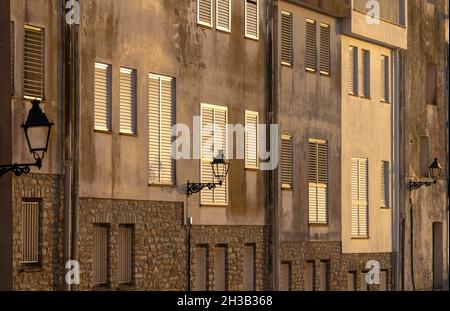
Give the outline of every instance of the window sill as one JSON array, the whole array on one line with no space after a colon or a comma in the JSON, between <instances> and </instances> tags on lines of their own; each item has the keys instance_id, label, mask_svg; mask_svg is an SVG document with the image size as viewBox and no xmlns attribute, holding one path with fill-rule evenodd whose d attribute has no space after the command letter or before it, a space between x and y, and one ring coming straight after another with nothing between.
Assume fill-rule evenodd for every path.
<instances>
[{"instance_id":1,"label":"window sill","mask_svg":"<svg viewBox=\"0 0 450 311\"><path fill-rule=\"evenodd\" d=\"M312 73L316 73L316 70L315 69L307 68L306 67L306 72Z\"/></svg>"},{"instance_id":2,"label":"window sill","mask_svg":"<svg viewBox=\"0 0 450 311\"><path fill-rule=\"evenodd\" d=\"M210 25L205 23L199 22L197 22L197 26L199 26L199 27L208 29L212 30L213 28L212 24Z\"/></svg>"},{"instance_id":3,"label":"window sill","mask_svg":"<svg viewBox=\"0 0 450 311\"><path fill-rule=\"evenodd\" d=\"M285 62L281 62L281 65L285 67L292 68L293 68L293 65L289 63Z\"/></svg>"},{"instance_id":4,"label":"window sill","mask_svg":"<svg viewBox=\"0 0 450 311\"><path fill-rule=\"evenodd\" d=\"M178 186L175 184L163 184L153 183L149 183L148 185L149 187L162 188L175 188Z\"/></svg>"},{"instance_id":5,"label":"window sill","mask_svg":"<svg viewBox=\"0 0 450 311\"><path fill-rule=\"evenodd\" d=\"M351 237L351 240L367 240L371 239L367 236L363 236L359 237Z\"/></svg>"},{"instance_id":6,"label":"window sill","mask_svg":"<svg viewBox=\"0 0 450 311\"><path fill-rule=\"evenodd\" d=\"M245 38L253 41L259 41L259 38L251 36L245 35Z\"/></svg>"},{"instance_id":7,"label":"window sill","mask_svg":"<svg viewBox=\"0 0 450 311\"><path fill-rule=\"evenodd\" d=\"M36 272L40 272L43 271L42 265L39 263L22 263L18 269L18 273Z\"/></svg>"},{"instance_id":8,"label":"window sill","mask_svg":"<svg viewBox=\"0 0 450 311\"><path fill-rule=\"evenodd\" d=\"M328 227L329 225L329 223L309 223L309 226L314 227Z\"/></svg>"},{"instance_id":9,"label":"window sill","mask_svg":"<svg viewBox=\"0 0 450 311\"><path fill-rule=\"evenodd\" d=\"M381 206L380 209L385 210L390 210L391 208L387 206Z\"/></svg>"},{"instance_id":10,"label":"window sill","mask_svg":"<svg viewBox=\"0 0 450 311\"><path fill-rule=\"evenodd\" d=\"M331 74L329 72L325 72L321 71L320 74L321 76L330 78Z\"/></svg>"},{"instance_id":11,"label":"window sill","mask_svg":"<svg viewBox=\"0 0 450 311\"><path fill-rule=\"evenodd\" d=\"M138 137L138 134L136 133L130 133L120 132L119 134L120 136L131 137Z\"/></svg>"},{"instance_id":12,"label":"window sill","mask_svg":"<svg viewBox=\"0 0 450 311\"><path fill-rule=\"evenodd\" d=\"M203 208L228 208L228 204L224 205L225 204L200 204L200 207Z\"/></svg>"},{"instance_id":13,"label":"window sill","mask_svg":"<svg viewBox=\"0 0 450 311\"><path fill-rule=\"evenodd\" d=\"M96 133L103 134L112 134L112 131L104 130L94 129L95 134Z\"/></svg>"},{"instance_id":14,"label":"window sill","mask_svg":"<svg viewBox=\"0 0 450 311\"><path fill-rule=\"evenodd\" d=\"M348 95L354 97L358 98L361 97L357 94L352 93L348 93Z\"/></svg>"},{"instance_id":15,"label":"window sill","mask_svg":"<svg viewBox=\"0 0 450 311\"><path fill-rule=\"evenodd\" d=\"M369 100L373 99L369 96L367 96L361 95L360 98L368 100Z\"/></svg>"},{"instance_id":16,"label":"window sill","mask_svg":"<svg viewBox=\"0 0 450 311\"><path fill-rule=\"evenodd\" d=\"M259 169L260 168L252 167L245 167L245 170L248 171L258 171Z\"/></svg>"},{"instance_id":17,"label":"window sill","mask_svg":"<svg viewBox=\"0 0 450 311\"><path fill-rule=\"evenodd\" d=\"M223 33L227 34L231 34L231 29L228 29L230 30L224 28L220 28L216 27L216 30Z\"/></svg>"}]
</instances>

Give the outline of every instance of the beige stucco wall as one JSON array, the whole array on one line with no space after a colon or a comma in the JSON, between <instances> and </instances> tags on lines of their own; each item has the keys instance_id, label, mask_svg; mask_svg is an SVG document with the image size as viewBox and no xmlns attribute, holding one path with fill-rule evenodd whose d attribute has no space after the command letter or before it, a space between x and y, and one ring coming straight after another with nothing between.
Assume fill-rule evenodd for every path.
<instances>
[{"instance_id":1,"label":"beige stucco wall","mask_svg":"<svg viewBox=\"0 0 450 311\"><path fill-rule=\"evenodd\" d=\"M392 105L380 101L380 55L390 55L391 51L386 48L343 35L342 40L342 136L342 160L341 164L342 174L342 237L343 253L392 252L391 225L392 205L389 209L380 208L381 161L389 161L392 169L391 152L391 125L392 121L391 114ZM369 239L351 239L351 161L351 157L368 158L368 221ZM370 99L349 95L348 82L348 53L349 45L358 47L359 57L361 57L361 49L365 49L370 51L371 64L370 69L371 77L370 81L371 95ZM359 66L359 77L361 82L361 66ZM392 56L389 60L392 64Z\"/></svg>"}]
</instances>

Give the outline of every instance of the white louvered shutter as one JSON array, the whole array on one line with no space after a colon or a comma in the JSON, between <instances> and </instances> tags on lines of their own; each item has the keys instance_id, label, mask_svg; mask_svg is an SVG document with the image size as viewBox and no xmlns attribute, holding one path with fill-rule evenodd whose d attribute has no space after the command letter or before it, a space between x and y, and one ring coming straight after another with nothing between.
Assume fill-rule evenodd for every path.
<instances>
[{"instance_id":1,"label":"white louvered shutter","mask_svg":"<svg viewBox=\"0 0 450 311\"><path fill-rule=\"evenodd\" d=\"M330 26L326 24L320 24L320 73L322 74L329 75L330 73Z\"/></svg>"},{"instance_id":2,"label":"white louvered shutter","mask_svg":"<svg viewBox=\"0 0 450 311\"><path fill-rule=\"evenodd\" d=\"M39 263L39 202L22 202L21 206L22 208L22 264Z\"/></svg>"},{"instance_id":3,"label":"white louvered shutter","mask_svg":"<svg viewBox=\"0 0 450 311\"><path fill-rule=\"evenodd\" d=\"M171 129L174 122L174 107L175 103L174 80L173 78L159 75L149 74L149 183L154 184L171 185L175 183L175 177L174 162L171 154L172 140Z\"/></svg>"},{"instance_id":4,"label":"white louvered shutter","mask_svg":"<svg viewBox=\"0 0 450 311\"><path fill-rule=\"evenodd\" d=\"M292 53L293 42L292 13L282 11L281 14L281 61L283 65L287 65L289 66L293 65L293 51Z\"/></svg>"},{"instance_id":5,"label":"white louvered shutter","mask_svg":"<svg viewBox=\"0 0 450 311\"><path fill-rule=\"evenodd\" d=\"M367 159L353 158L351 165L351 185L352 207L351 214L352 222L351 220L352 227L351 231L353 237L368 237L368 184L368 163Z\"/></svg>"},{"instance_id":6,"label":"white louvered shutter","mask_svg":"<svg viewBox=\"0 0 450 311\"><path fill-rule=\"evenodd\" d=\"M111 131L111 77L110 66L106 64L99 63L95 63L95 97L94 104L95 108L94 114L95 130L104 131Z\"/></svg>"},{"instance_id":7,"label":"white louvered shutter","mask_svg":"<svg viewBox=\"0 0 450 311\"><path fill-rule=\"evenodd\" d=\"M256 169L258 168L258 112L246 111L245 118L245 168Z\"/></svg>"},{"instance_id":8,"label":"white louvered shutter","mask_svg":"<svg viewBox=\"0 0 450 311\"><path fill-rule=\"evenodd\" d=\"M387 56L382 55L380 60L381 64L381 69L380 67L381 75L380 79L381 85L380 83L381 97L381 101L385 102L389 102L389 57Z\"/></svg>"},{"instance_id":9,"label":"white louvered shutter","mask_svg":"<svg viewBox=\"0 0 450 311\"><path fill-rule=\"evenodd\" d=\"M24 74L23 87L24 97L27 99L37 99L42 100L44 97L45 67L45 60L44 29L28 25L25 25L24 57Z\"/></svg>"},{"instance_id":10,"label":"white louvered shutter","mask_svg":"<svg viewBox=\"0 0 450 311\"><path fill-rule=\"evenodd\" d=\"M362 65L361 63L362 71L362 92L364 97L369 98L370 96L370 52L367 50L362 50L362 60L361 58Z\"/></svg>"},{"instance_id":11,"label":"white louvered shutter","mask_svg":"<svg viewBox=\"0 0 450 311\"><path fill-rule=\"evenodd\" d=\"M197 23L205 26L212 27L213 23L213 0L197 0Z\"/></svg>"},{"instance_id":12,"label":"white louvered shutter","mask_svg":"<svg viewBox=\"0 0 450 311\"><path fill-rule=\"evenodd\" d=\"M119 280L118 278L119 283L132 283L132 270L133 266L132 261L133 237L133 229L131 226L121 225L119 227L119 251L118 270Z\"/></svg>"},{"instance_id":13,"label":"white louvered shutter","mask_svg":"<svg viewBox=\"0 0 450 311\"><path fill-rule=\"evenodd\" d=\"M11 76L11 95L13 96L15 92L15 43L16 45L15 38L15 22L11 21L10 24L10 48L11 46L10 52Z\"/></svg>"},{"instance_id":14,"label":"white louvered shutter","mask_svg":"<svg viewBox=\"0 0 450 311\"><path fill-rule=\"evenodd\" d=\"M281 140L281 181L282 185L281 185L283 189L293 189L293 153L292 136L288 135L282 135Z\"/></svg>"},{"instance_id":15,"label":"white louvered shutter","mask_svg":"<svg viewBox=\"0 0 450 311\"><path fill-rule=\"evenodd\" d=\"M212 171L211 162L221 149L226 156L227 153L227 135L226 131L227 119L227 108L225 107L202 104L201 111L202 136L201 175L201 183L218 182L215 178ZM228 177L226 177L221 186L217 186L213 191L206 188L201 191L201 204L208 205L228 205Z\"/></svg>"},{"instance_id":16,"label":"white louvered shutter","mask_svg":"<svg viewBox=\"0 0 450 311\"><path fill-rule=\"evenodd\" d=\"M260 0L245 0L245 36L249 38L256 39L256 41L259 37L259 8L258 1Z\"/></svg>"},{"instance_id":17,"label":"white louvered shutter","mask_svg":"<svg viewBox=\"0 0 450 311\"><path fill-rule=\"evenodd\" d=\"M348 56L348 82L349 94L356 95L358 95L358 49L355 47L351 46L349 47Z\"/></svg>"},{"instance_id":18,"label":"white louvered shutter","mask_svg":"<svg viewBox=\"0 0 450 311\"><path fill-rule=\"evenodd\" d=\"M127 134L136 134L136 77L135 70L126 68L120 68L120 132Z\"/></svg>"},{"instance_id":19,"label":"white louvered shutter","mask_svg":"<svg viewBox=\"0 0 450 311\"><path fill-rule=\"evenodd\" d=\"M216 28L220 30L227 31L227 32L231 31L231 0L216 0Z\"/></svg>"},{"instance_id":20,"label":"white louvered shutter","mask_svg":"<svg viewBox=\"0 0 450 311\"><path fill-rule=\"evenodd\" d=\"M381 182L380 187L381 191L380 196L381 197L380 204L381 207L385 208L389 207L389 162L387 161L382 161L381 164Z\"/></svg>"},{"instance_id":21,"label":"white louvered shutter","mask_svg":"<svg viewBox=\"0 0 450 311\"><path fill-rule=\"evenodd\" d=\"M328 175L328 145L326 141L311 139L310 138L308 146L308 158L309 192L309 222L312 223L326 224L328 221L328 203L327 199Z\"/></svg>"},{"instance_id":22,"label":"white louvered shutter","mask_svg":"<svg viewBox=\"0 0 450 311\"><path fill-rule=\"evenodd\" d=\"M108 283L108 254L109 256L108 247L108 227L101 225L94 225L93 230L93 260L94 284L99 285Z\"/></svg>"},{"instance_id":23,"label":"white louvered shutter","mask_svg":"<svg viewBox=\"0 0 450 311\"><path fill-rule=\"evenodd\" d=\"M316 71L316 59L317 55L316 50L317 43L316 34L316 21L307 19L306 22L306 37L305 58L306 69L309 71Z\"/></svg>"}]
</instances>

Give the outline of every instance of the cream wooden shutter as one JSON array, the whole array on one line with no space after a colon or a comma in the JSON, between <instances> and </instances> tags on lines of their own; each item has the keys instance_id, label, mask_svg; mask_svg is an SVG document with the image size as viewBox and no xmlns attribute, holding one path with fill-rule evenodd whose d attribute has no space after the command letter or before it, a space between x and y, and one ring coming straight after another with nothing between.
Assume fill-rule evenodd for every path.
<instances>
[{"instance_id":1,"label":"cream wooden shutter","mask_svg":"<svg viewBox=\"0 0 450 311\"><path fill-rule=\"evenodd\" d=\"M329 75L330 73L330 25L320 23L320 73L322 74Z\"/></svg>"},{"instance_id":2,"label":"cream wooden shutter","mask_svg":"<svg viewBox=\"0 0 450 311\"><path fill-rule=\"evenodd\" d=\"M380 195L381 199L380 203L381 207L385 208L389 207L389 162L387 161L382 161L381 164L381 183L380 187L381 191Z\"/></svg>"},{"instance_id":3,"label":"cream wooden shutter","mask_svg":"<svg viewBox=\"0 0 450 311\"><path fill-rule=\"evenodd\" d=\"M293 54L292 50L293 44L293 31L292 24L293 20L292 17L292 13L282 11L281 14L281 61L283 65L287 65L289 66L293 65Z\"/></svg>"},{"instance_id":4,"label":"cream wooden shutter","mask_svg":"<svg viewBox=\"0 0 450 311\"><path fill-rule=\"evenodd\" d=\"M39 261L39 202L22 202L21 206L22 208L22 264L38 263Z\"/></svg>"},{"instance_id":5,"label":"cream wooden shutter","mask_svg":"<svg viewBox=\"0 0 450 311\"><path fill-rule=\"evenodd\" d=\"M361 63L362 71L362 92L364 97L369 98L370 96L370 52L367 50L362 50L362 60L361 58L362 65Z\"/></svg>"},{"instance_id":6,"label":"cream wooden shutter","mask_svg":"<svg viewBox=\"0 0 450 311\"><path fill-rule=\"evenodd\" d=\"M45 68L45 56L44 33L44 29L28 25L25 25L24 55L24 74L23 87L24 97L27 99L37 99L42 100L44 96Z\"/></svg>"},{"instance_id":7,"label":"cream wooden shutter","mask_svg":"<svg viewBox=\"0 0 450 311\"><path fill-rule=\"evenodd\" d=\"M246 111L245 114L245 167L251 169L258 169L259 160L258 153L258 112Z\"/></svg>"},{"instance_id":8,"label":"cream wooden shutter","mask_svg":"<svg viewBox=\"0 0 450 311\"><path fill-rule=\"evenodd\" d=\"M201 183L217 182L214 177L211 165L211 162L221 149L227 155L227 134L226 130L227 120L227 108L225 107L202 104L201 109L202 137ZM201 204L220 205L228 205L228 176L221 185L212 190L206 188L201 191Z\"/></svg>"},{"instance_id":9,"label":"cream wooden shutter","mask_svg":"<svg viewBox=\"0 0 450 311\"><path fill-rule=\"evenodd\" d=\"M259 6L258 1L260 0L245 0L245 37L250 38L258 40L259 36Z\"/></svg>"},{"instance_id":10,"label":"cream wooden shutter","mask_svg":"<svg viewBox=\"0 0 450 311\"><path fill-rule=\"evenodd\" d=\"M10 53L11 76L11 95L14 96L15 90L15 43L16 45L15 38L15 22L11 21L10 24L10 48L11 46Z\"/></svg>"},{"instance_id":11,"label":"cream wooden shutter","mask_svg":"<svg viewBox=\"0 0 450 311\"><path fill-rule=\"evenodd\" d=\"M118 282L121 283L132 283L132 259L133 237L133 227L125 225L119 225L119 249L118 272L119 277Z\"/></svg>"},{"instance_id":12,"label":"cream wooden shutter","mask_svg":"<svg viewBox=\"0 0 450 311\"><path fill-rule=\"evenodd\" d=\"M198 24L210 27L214 26L213 25L213 0L197 0L197 22Z\"/></svg>"},{"instance_id":13,"label":"cream wooden shutter","mask_svg":"<svg viewBox=\"0 0 450 311\"><path fill-rule=\"evenodd\" d=\"M353 158L351 166L351 186L352 208L351 214L352 220L352 236L359 237L368 237L368 225L367 221L368 207L368 175L367 177L368 169L368 163L367 159Z\"/></svg>"},{"instance_id":14,"label":"cream wooden shutter","mask_svg":"<svg viewBox=\"0 0 450 311\"><path fill-rule=\"evenodd\" d=\"M231 0L216 0L216 27L218 30L222 30L228 32L232 31L231 30Z\"/></svg>"},{"instance_id":15,"label":"cream wooden shutter","mask_svg":"<svg viewBox=\"0 0 450 311\"><path fill-rule=\"evenodd\" d=\"M310 139L308 146L308 159L309 181L309 223L316 223L325 224L328 222L327 203L328 170L328 146L327 142L322 140Z\"/></svg>"},{"instance_id":16,"label":"cream wooden shutter","mask_svg":"<svg viewBox=\"0 0 450 311\"><path fill-rule=\"evenodd\" d=\"M385 102L389 102L389 57L387 56L382 55L380 60L381 64L381 70L380 68L381 74L381 78L380 76L381 83L380 87L381 91L381 101Z\"/></svg>"},{"instance_id":17,"label":"cream wooden shutter","mask_svg":"<svg viewBox=\"0 0 450 311\"><path fill-rule=\"evenodd\" d=\"M126 68L120 68L120 132L127 134L136 134L136 79L135 70Z\"/></svg>"},{"instance_id":18,"label":"cream wooden shutter","mask_svg":"<svg viewBox=\"0 0 450 311\"><path fill-rule=\"evenodd\" d=\"M316 50L317 48L316 43L317 45L316 36L316 22L313 20L307 19L306 22L306 41L305 54L306 60L305 58L306 70L315 72L316 70L316 59L317 55Z\"/></svg>"},{"instance_id":19,"label":"cream wooden shutter","mask_svg":"<svg viewBox=\"0 0 450 311\"><path fill-rule=\"evenodd\" d=\"M358 95L358 49L355 47L351 46L349 47L348 56L348 80L349 94L354 95Z\"/></svg>"},{"instance_id":20,"label":"cream wooden shutter","mask_svg":"<svg viewBox=\"0 0 450 311\"><path fill-rule=\"evenodd\" d=\"M94 225L93 230L93 266L94 278L93 283L96 285L104 284L108 283L108 258L109 254L108 249L108 227L101 225Z\"/></svg>"},{"instance_id":21,"label":"cream wooden shutter","mask_svg":"<svg viewBox=\"0 0 450 311\"><path fill-rule=\"evenodd\" d=\"M110 66L106 64L99 63L95 63L95 100L94 104L95 108L94 114L95 130L104 131L111 131L111 77Z\"/></svg>"},{"instance_id":22,"label":"cream wooden shutter","mask_svg":"<svg viewBox=\"0 0 450 311\"><path fill-rule=\"evenodd\" d=\"M292 136L288 135L282 135L281 140L281 181L282 185L281 185L283 189L293 189L293 155Z\"/></svg>"}]
</instances>

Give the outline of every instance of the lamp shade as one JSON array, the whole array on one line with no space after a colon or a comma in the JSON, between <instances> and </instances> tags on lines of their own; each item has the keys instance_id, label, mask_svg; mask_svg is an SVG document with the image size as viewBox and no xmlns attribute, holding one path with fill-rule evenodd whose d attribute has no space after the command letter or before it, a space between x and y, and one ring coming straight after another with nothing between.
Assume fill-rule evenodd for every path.
<instances>
[{"instance_id":1,"label":"lamp shade","mask_svg":"<svg viewBox=\"0 0 450 311\"><path fill-rule=\"evenodd\" d=\"M214 159L211 163L212 168L215 179L217 179L219 183L222 183L225 179L228 173L230 163L224 160L224 155L223 150L219 150L215 158Z\"/></svg>"},{"instance_id":2,"label":"lamp shade","mask_svg":"<svg viewBox=\"0 0 450 311\"><path fill-rule=\"evenodd\" d=\"M442 171L442 167L439 162L437 158L435 158L431 165L429 167L429 173L430 177L434 179L438 179L441 175Z\"/></svg>"}]
</instances>

